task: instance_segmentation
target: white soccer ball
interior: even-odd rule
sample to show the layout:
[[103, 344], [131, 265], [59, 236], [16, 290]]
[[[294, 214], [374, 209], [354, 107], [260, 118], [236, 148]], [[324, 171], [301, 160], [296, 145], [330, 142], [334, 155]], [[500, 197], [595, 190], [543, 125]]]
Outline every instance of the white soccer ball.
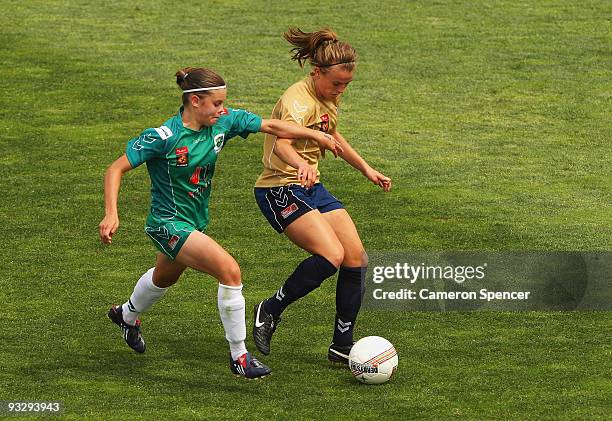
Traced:
[[353, 375], [362, 383], [371, 384], [380, 384], [386, 382], [391, 378], [398, 366], [398, 357], [397, 352], [392, 344], [387, 340], [381, 337], [375, 336], [369, 336], [361, 339], [354, 344], [349, 355], [349, 366]]

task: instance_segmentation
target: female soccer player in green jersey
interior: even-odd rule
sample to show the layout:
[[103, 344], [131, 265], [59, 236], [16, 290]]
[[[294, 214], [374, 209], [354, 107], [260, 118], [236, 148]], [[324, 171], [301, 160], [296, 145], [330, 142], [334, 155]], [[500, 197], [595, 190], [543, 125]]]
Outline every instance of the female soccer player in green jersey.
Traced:
[[[328, 192], [320, 181], [320, 174], [318, 170], [319, 150], [317, 144], [306, 138], [291, 140], [270, 133], [264, 140], [263, 172], [255, 184], [255, 195], [261, 211], [275, 230], [286, 235], [293, 243], [312, 255], [301, 262], [276, 293], [255, 306], [253, 334], [257, 348], [266, 355], [270, 352], [270, 341], [285, 308], [317, 287], [326, 279], [338, 271], [333, 339], [328, 351], [328, 358], [334, 362], [347, 363], [350, 350], [353, 344], [353, 330], [364, 293], [364, 277], [367, 265], [367, 256], [353, 221], [340, 201]], [[298, 29], [291, 29], [283, 35], [293, 47], [294, 57], [302, 68], [307, 59], [312, 66], [310, 75], [288, 88], [278, 101], [271, 116], [330, 134], [341, 144], [340, 156], [369, 180], [386, 192], [391, 189], [391, 179], [372, 168], [349, 144], [337, 129], [339, 99], [353, 78], [356, 59], [355, 50], [347, 43], [340, 41], [335, 33], [328, 29], [306, 34]]]
[[147, 129], [127, 144], [126, 153], [110, 165], [105, 175], [105, 217], [98, 226], [101, 241], [109, 245], [119, 226], [117, 200], [122, 175], [146, 162], [151, 182], [151, 209], [144, 229], [159, 251], [155, 267], [150, 269], [138, 280], [131, 296], [122, 306], [113, 306], [108, 313], [109, 318], [122, 328], [124, 339], [131, 348], [140, 353], [145, 352], [145, 343], [141, 335], [139, 315], [161, 298], [187, 267], [209, 274], [218, 280], [218, 308], [230, 348], [230, 368], [234, 374], [250, 378], [262, 377], [270, 373], [270, 369], [253, 357], [246, 349], [245, 301], [243, 297], [240, 268], [232, 256], [204, 232], [209, 221], [208, 204], [216, 160], [227, 141], [238, 135], [245, 138], [251, 133], [263, 132], [286, 138], [307, 138], [335, 153], [339, 153], [338, 141], [320, 131], [307, 129], [298, 125], [273, 119], [263, 119], [244, 110], [224, 108], [226, 89], [224, 79], [209, 69], [187, 67], [176, 73], [177, 83], [182, 90], [182, 106], [177, 114], [158, 127]]

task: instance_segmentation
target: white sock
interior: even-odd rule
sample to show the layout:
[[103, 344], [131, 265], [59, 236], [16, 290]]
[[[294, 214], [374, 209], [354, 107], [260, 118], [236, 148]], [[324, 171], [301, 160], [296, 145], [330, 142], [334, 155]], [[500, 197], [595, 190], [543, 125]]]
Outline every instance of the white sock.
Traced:
[[242, 285], [236, 287], [219, 284], [218, 291], [218, 307], [222, 323], [226, 334], [226, 338], [229, 343], [232, 359], [235, 360], [240, 356], [247, 352], [245, 343], [246, 335], [245, 310], [245, 301], [242, 292]]
[[162, 297], [168, 288], [161, 288], [154, 285], [152, 280], [154, 269], [153, 267], [143, 274], [136, 284], [129, 300], [122, 305], [123, 314], [123, 318], [126, 323], [130, 325], [134, 325], [140, 313], [141, 313], [150, 307]]

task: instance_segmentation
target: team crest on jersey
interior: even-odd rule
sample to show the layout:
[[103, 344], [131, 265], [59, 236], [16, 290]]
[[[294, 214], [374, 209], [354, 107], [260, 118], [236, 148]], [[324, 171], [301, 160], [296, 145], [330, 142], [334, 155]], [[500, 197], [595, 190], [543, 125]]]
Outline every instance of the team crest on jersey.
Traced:
[[223, 133], [221, 133], [214, 136], [214, 149], [217, 154], [220, 152], [224, 145], [224, 140], [225, 134]]
[[175, 151], [177, 161], [176, 162], [177, 167], [184, 167], [188, 166], [188, 147], [184, 146], [186, 147], [177, 148]]
[[228, 110], [225, 108], [224, 107], [220, 114], [221, 115], [225, 115], [229, 114]]
[[303, 125], [304, 121], [305, 114], [306, 114], [308, 110], [308, 106], [300, 104], [297, 100], [294, 100], [293, 105], [293, 110], [291, 114], [293, 118], [298, 124]]
[[319, 130], [326, 132], [329, 130], [329, 115], [327, 114], [325, 114], [320, 117], [321, 119], [321, 129]]

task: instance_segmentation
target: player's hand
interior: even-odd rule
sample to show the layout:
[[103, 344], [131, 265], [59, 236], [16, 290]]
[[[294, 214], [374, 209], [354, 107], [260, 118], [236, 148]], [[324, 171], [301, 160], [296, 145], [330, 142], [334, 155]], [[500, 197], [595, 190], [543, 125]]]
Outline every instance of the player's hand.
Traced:
[[105, 244], [112, 244], [112, 237], [117, 230], [119, 226], [119, 218], [115, 215], [106, 215], [99, 225], [99, 233], [101, 241]]
[[298, 180], [300, 181], [300, 185], [305, 188], [308, 189], [313, 186], [316, 180], [317, 176], [317, 171], [306, 162], [304, 161], [298, 168]]
[[391, 178], [390, 178], [375, 170], [371, 168], [363, 174], [367, 177], [367, 178], [375, 184], [379, 186], [386, 192], [391, 191], [392, 182]]
[[321, 134], [317, 140], [317, 142], [320, 148], [322, 156], [325, 157], [325, 149], [329, 150], [333, 153], [336, 158], [340, 152], [344, 152], [338, 140], [332, 136], [328, 134], [323, 132], [318, 132]]

